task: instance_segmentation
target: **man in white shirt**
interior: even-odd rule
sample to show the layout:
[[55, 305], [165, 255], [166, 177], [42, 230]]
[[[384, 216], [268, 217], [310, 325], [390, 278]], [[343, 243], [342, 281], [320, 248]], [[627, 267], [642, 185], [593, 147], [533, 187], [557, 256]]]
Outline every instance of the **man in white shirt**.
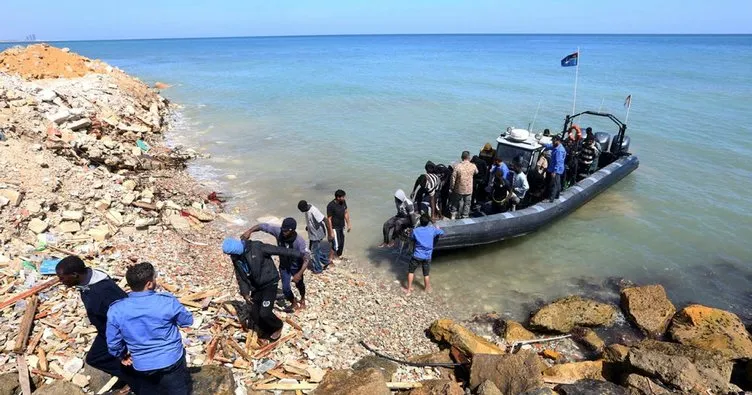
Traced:
[[516, 210], [516, 205], [520, 203], [525, 196], [529, 188], [529, 184], [527, 178], [527, 176], [522, 169], [521, 163], [518, 161], [516, 159], [512, 166], [515, 173], [513, 184], [512, 188], [513, 194], [511, 194], [512, 211]]
[[312, 259], [312, 271], [315, 273], [320, 273], [329, 265], [328, 254], [322, 248], [321, 243], [330, 231], [327, 228], [327, 222], [325, 216], [314, 206], [310, 204], [305, 200], [301, 200], [298, 204], [299, 210], [305, 214], [306, 225], [306, 229], [308, 233], [309, 243], [309, 248]]

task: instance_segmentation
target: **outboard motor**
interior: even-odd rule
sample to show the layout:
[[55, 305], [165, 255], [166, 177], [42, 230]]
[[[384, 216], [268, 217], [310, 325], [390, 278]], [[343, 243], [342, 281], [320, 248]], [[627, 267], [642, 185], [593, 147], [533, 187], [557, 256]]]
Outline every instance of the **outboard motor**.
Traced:
[[628, 152], [629, 150], [630, 143], [631, 141], [629, 136], [624, 136], [621, 146], [621, 150], [619, 150], [618, 143], [618, 139], [614, 138], [612, 142], [610, 151], [615, 154], [617, 154], [621, 151], [622, 152]]
[[611, 140], [610, 142], [611, 137], [609, 133], [601, 132], [596, 132], [594, 135], [595, 140], [599, 145], [601, 147], [601, 151], [606, 151], [608, 147], [610, 147]]

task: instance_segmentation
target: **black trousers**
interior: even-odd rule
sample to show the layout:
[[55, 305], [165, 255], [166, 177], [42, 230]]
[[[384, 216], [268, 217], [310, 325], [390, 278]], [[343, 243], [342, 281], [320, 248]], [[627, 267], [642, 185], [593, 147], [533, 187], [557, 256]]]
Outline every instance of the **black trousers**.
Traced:
[[384, 243], [389, 243], [392, 239], [397, 237], [401, 231], [408, 227], [411, 223], [411, 219], [407, 217], [402, 217], [394, 216], [387, 220], [383, 225], [383, 237]]
[[335, 237], [332, 243], [332, 248], [335, 252], [337, 257], [341, 256], [343, 254], [345, 238], [345, 233], [344, 228], [334, 228]]
[[283, 322], [273, 313], [273, 308], [277, 292], [277, 284], [275, 283], [258, 290], [254, 291], [252, 295], [253, 306], [251, 306], [251, 317], [258, 327], [260, 331], [260, 336], [267, 338], [273, 333], [277, 331], [283, 327]]
[[137, 393], [138, 383], [135, 370], [131, 367], [122, 365], [119, 359], [109, 354], [106, 341], [105, 335], [97, 333], [85, 360], [87, 364], [94, 368], [119, 378], [129, 386], [131, 390]]
[[174, 364], [165, 368], [158, 369], [147, 371], [141, 371], [137, 372], [139, 380], [139, 391], [135, 394], [140, 395], [168, 394], [171, 395], [191, 395], [192, 386], [190, 375], [187, 366], [184, 352], [183, 356]]
[[561, 174], [554, 173], [550, 173], [549, 192], [549, 199], [553, 200], [554, 199], [558, 199], [560, 195], [561, 189]]

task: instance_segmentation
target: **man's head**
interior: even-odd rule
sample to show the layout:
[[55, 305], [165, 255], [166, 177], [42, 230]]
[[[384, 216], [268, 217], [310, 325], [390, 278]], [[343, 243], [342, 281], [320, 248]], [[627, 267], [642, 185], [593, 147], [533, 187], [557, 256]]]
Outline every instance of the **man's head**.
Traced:
[[463, 151], [461, 155], [461, 159], [464, 161], [469, 159], [470, 157], [470, 152], [468, 151]]
[[501, 165], [503, 161], [501, 157], [497, 156], [494, 159], [494, 163], [496, 166], [500, 166]]
[[425, 165], [425, 167], [426, 173], [430, 173], [429, 174], [437, 172], [436, 171], [436, 165], [431, 161], [427, 161]]
[[242, 240], [237, 239], [233, 238], [225, 238], [222, 244], [223, 253], [230, 255], [241, 255], [244, 253], [245, 247]]
[[544, 136], [550, 136], [550, 130], [546, 128], [545, 130], [544, 128], [543, 135]]
[[346, 199], [346, 194], [344, 190], [343, 190], [340, 189], [335, 192], [335, 199], [338, 203], [342, 204]]
[[300, 211], [305, 213], [306, 212], [310, 209], [311, 205], [305, 200], [300, 200], [297, 207]]
[[148, 262], [142, 262], [128, 268], [125, 275], [127, 283], [133, 292], [138, 292], [148, 290], [154, 290], [156, 287], [156, 275], [155, 270], [152, 264]]
[[295, 219], [291, 217], [288, 217], [283, 220], [281, 227], [281, 231], [282, 235], [285, 239], [289, 239], [296, 236], [296, 232], [297, 224]]
[[555, 147], [558, 147], [560, 145], [561, 141], [561, 137], [557, 135], [555, 136], [554, 136], [552, 140]]
[[431, 218], [430, 217], [427, 213], [423, 213], [420, 217], [419, 221], [421, 226], [426, 226], [431, 222]]
[[483, 151], [489, 152], [493, 150], [493, 148], [491, 144], [487, 142], [484, 146], [483, 149]]
[[56, 273], [61, 283], [68, 287], [72, 287], [80, 284], [84, 275], [86, 274], [87, 269], [83, 261], [77, 256], [71, 255], [61, 260], [56, 266]]

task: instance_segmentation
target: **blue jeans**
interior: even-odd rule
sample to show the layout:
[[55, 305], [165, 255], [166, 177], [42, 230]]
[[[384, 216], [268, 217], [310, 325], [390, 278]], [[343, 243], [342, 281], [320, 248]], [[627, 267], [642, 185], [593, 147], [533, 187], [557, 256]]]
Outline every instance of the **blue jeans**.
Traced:
[[322, 247], [322, 243], [319, 239], [319, 241], [309, 241], [309, 247], [311, 254], [311, 268], [314, 273], [321, 273], [324, 267], [328, 266], [328, 255]]
[[[292, 278], [301, 268], [297, 266], [292, 266], [287, 268], [281, 267], [279, 269], [281, 277], [283, 294], [288, 301], [294, 301], [294, 295], [291, 288], [291, 284]], [[300, 280], [295, 284], [300, 294], [302, 300], [305, 296], [305, 286], [303, 276]]]

